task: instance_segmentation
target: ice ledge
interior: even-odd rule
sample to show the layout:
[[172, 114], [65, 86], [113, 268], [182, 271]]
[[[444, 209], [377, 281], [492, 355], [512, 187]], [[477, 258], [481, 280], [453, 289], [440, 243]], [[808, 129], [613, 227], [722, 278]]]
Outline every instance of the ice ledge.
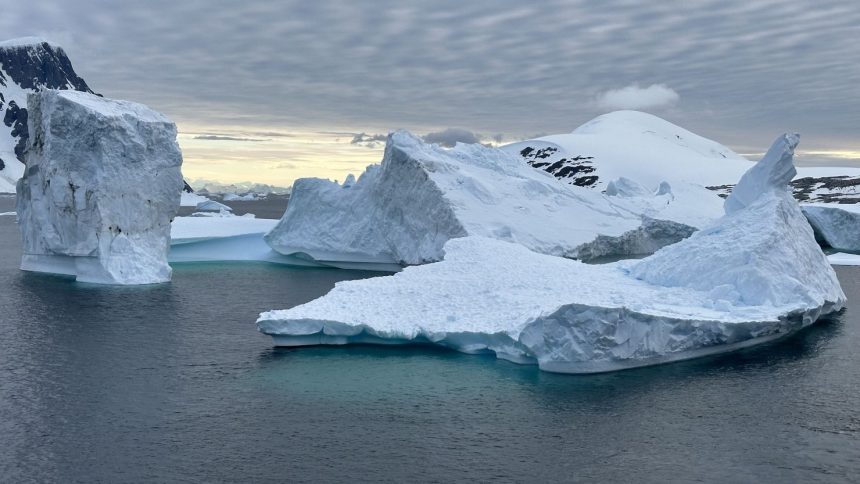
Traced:
[[153, 273], [143, 273], [135, 271], [128, 271], [120, 275], [106, 269], [103, 261], [99, 257], [88, 256], [48, 255], [24, 254], [21, 261], [20, 269], [24, 271], [63, 275], [74, 277], [77, 282], [97, 284], [130, 284], [143, 285], [170, 282], [171, 270], [167, 268]]

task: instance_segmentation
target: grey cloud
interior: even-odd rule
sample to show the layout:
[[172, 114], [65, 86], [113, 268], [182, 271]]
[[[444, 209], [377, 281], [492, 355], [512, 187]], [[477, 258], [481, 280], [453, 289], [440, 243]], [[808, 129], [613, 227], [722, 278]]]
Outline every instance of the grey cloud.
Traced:
[[637, 110], [658, 109], [673, 105], [679, 101], [680, 97], [677, 92], [664, 84], [653, 84], [647, 87], [641, 87], [635, 83], [620, 89], [609, 90], [603, 93], [598, 97], [597, 102], [600, 108], [611, 110], [628, 109]]
[[249, 138], [229, 136], [215, 135], [199, 135], [192, 138], [197, 140], [218, 141], [228, 141], [251, 142], [258, 142], [267, 141], [269, 140]]
[[426, 134], [423, 138], [426, 142], [438, 144], [447, 147], [452, 147], [459, 142], [461, 143], [472, 144], [480, 143], [481, 137], [468, 130], [460, 128], [448, 128], [438, 132], [433, 132]]
[[678, 2], [536, 0], [527, 4], [514, 0], [464, 2], [457, 0], [378, 0], [370, 10], [358, 2], [271, 0], [155, 0], [117, 4], [109, 0], [45, 0], [19, 3], [0, 17], [3, 36], [43, 35], [63, 43], [79, 72], [95, 90], [109, 96], [141, 101], [167, 113], [179, 123], [269, 125], [341, 129], [365, 128], [380, 132], [403, 127], [421, 133], [438, 126], [466, 126], [484, 133], [568, 132], [602, 111], [593, 101], [600, 93], [636, 82], [643, 86], [664, 83], [684, 96], [683, 105], [664, 115], [671, 121], [726, 143], [765, 149], [775, 134], [793, 129], [804, 134], [803, 146], [824, 148], [830, 142], [855, 143], [860, 117], [860, 45], [857, 41], [860, 8], [846, 0], [709, 0]]
[[379, 134], [375, 134], [369, 135], [363, 132], [354, 135], [350, 142], [351, 144], [363, 146], [370, 148], [376, 148], [385, 143], [387, 139], [387, 135]]
[[255, 136], [266, 137], [295, 137], [296, 135], [288, 133], [276, 132], [266, 131], [261, 132], [255, 132], [251, 133]]
[[387, 138], [387, 135], [381, 134], [375, 134], [369, 135], [363, 132], [355, 134], [350, 142], [352, 144], [359, 144], [363, 143], [380, 141], [384, 142]]

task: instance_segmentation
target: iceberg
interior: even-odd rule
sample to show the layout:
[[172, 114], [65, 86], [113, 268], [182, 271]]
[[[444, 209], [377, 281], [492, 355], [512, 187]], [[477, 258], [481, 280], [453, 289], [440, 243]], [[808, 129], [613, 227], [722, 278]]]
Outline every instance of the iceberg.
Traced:
[[232, 212], [232, 208], [224, 204], [220, 203], [216, 201], [207, 199], [196, 204], [196, 209], [202, 212]]
[[422, 264], [441, 260], [445, 243], [452, 238], [471, 236], [488, 237], [517, 243], [539, 253], [570, 258], [586, 258], [649, 253], [667, 243], [677, 242], [706, 220], [719, 217], [721, 200], [714, 193], [704, 193], [709, 200], [693, 200], [686, 189], [679, 198], [666, 187], [642, 197], [608, 197], [594, 191], [564, 184], [547, 173], [532, 169], [511, 153], [479, 145], [459, 144], [451, 150], [428, 144], [404, 130], [389, 135], [381, 165], [371, 165], [357, 180], [350, 176], [343, 185], [323, 179], [299, 179], [294, 184], [289, 205], [280, 222], [264, 239], [278, 253], [327, 265], [367, 268]]
[[183, 207], [195, 207], [199, 204], [211, 200], [206, 197], [193, 192], [189, 192], [185, 190], [181, 191], [180, 205]]
[[444, 246], [444, 261], [407, 268], [396, 275], [338, 283], [328, 295], [294, 308], [262, 313], [257, 321], [258, 330], [271, 336], [277, 346], [338, 345], [357, 343], [394, 344], [434, 344], [469, 353], [489, 353], [510, 361], [539, 365], [542, 370], [569, 373], [604, 372], [680, 360], [738, 349], [782, 337], [809, 325], [822, 316], [840, 310], [846, 300], [840, 284], [788, 188], [797, 135], [781, 136], [765, 156], [739, 183], [736, 198], [726, 201], [725, 215], [677, 244], [665, 247], [646, 259], [594, 265], [535, 252], [522, 245], [480, 236], [452, 238]]
[[[263, 238], [279, 221], [274, 219], [258, 219], [252, 214], [238, 216], [225, 212], [210, 213], [202, 212], [186, 217], [176, 217], [171, 224], [171, 237], [168, 261], [172, 264], [206, 262], [262, 262], [293, 266], [340, 268], [352, 268], [352, 266], [333, 266], [297, 257], [280, 254], [271, 249]], [[377, 270], [387, 270], [383, 266]], [[391, 272], [397, 269], [388, 268]]]
[[170, 281], [171, 270], [167, 262], [170, 222], [178, 212], [183, 181], [180, 171], [182, 156], [176, 140], [176, 126], [165, 116], [139, 104], [108, 99], [84, 92], [44, 90], [29, 96], [29, 136], [26, 153], [27, 169], [17, 185], [16, 209], [23, 242], [22, 270], [72, 275], [82, 282], [109, 284], [148, 284]]
[[804, 204], [802, 209], [816, 235], [822, 242], [836, 250], [851, 252], [860, 252], [860, 206], [843, 204]]

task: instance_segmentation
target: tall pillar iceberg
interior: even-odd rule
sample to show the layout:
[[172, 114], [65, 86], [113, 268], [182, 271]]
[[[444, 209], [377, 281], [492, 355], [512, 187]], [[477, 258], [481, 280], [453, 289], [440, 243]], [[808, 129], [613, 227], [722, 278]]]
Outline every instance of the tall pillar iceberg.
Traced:
[[81, 282], [108, 284], [148, 284], [170, 281], [171, 269], [167, 262], [171, 221], [178, 213], [183, 182], [181, 174], [182, 155], [176, 140], [176, 127], [167, 117], [140, 104], [104, 98], [84, 92], [45, 90], [28, 96], [30, 138], [26, 150], [26, 172], [17, 185], [17, 211], [23, 243], [21, 270], [71, 275]]

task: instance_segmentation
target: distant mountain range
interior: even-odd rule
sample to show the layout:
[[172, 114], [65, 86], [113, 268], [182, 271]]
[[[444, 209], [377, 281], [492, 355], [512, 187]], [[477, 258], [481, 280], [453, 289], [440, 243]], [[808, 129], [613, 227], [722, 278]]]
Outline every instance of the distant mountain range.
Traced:
[[213, 194], [243, 194], [252, 193], [260, 195], [273, 194], [281, 195], [290, 193], [290, 188], [251, 182], [224, 183], [212, 180], [197, 179], [190, 182], [191, 187], [200, 192], [207, 192]]

